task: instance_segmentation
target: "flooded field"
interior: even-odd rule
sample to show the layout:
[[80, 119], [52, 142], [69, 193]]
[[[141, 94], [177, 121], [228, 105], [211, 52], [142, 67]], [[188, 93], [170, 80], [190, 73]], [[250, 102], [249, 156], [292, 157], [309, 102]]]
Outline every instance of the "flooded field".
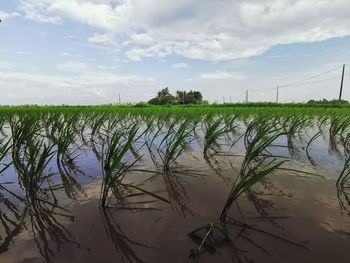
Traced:
[[297, 262], [348, 262], [350, 257], [350, 117], [347, 109], [214, 109], [124, 109], [114, 110], [74, 108], [0, 110], [0, 164], [0, 262]]

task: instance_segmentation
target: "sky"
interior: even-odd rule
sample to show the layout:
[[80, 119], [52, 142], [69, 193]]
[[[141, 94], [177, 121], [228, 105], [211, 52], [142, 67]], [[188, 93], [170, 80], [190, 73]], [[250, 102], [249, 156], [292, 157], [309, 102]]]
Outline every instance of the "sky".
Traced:
[[177, 90], [199, 90], [208, 102], [240, 102], [245, 100], [247, 89], [249, 101], [276, 101], [276, 87], [279, 86], [279, 102], [303, 102], [310, 99], [337, 98], [339, 93], [342, 65], [346, 64], [345, 70], [343, 99], [350, 100], [350, 0], [149, 0], [0, 0], [0, 101], [1, 105], [38, 104], [105, 104], [118, 102], [119, 93], [123, 103], [150, 100], [161, 88], [168, 87], [173, 94]]

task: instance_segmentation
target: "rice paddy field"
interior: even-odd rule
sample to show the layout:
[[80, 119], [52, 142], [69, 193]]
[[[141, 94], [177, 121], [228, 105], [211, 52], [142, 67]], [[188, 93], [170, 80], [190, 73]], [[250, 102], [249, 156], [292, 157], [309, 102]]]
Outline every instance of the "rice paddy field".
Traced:
[[221, 262], [350, 262], [350, 107], [209, 107], [135, 107], [97, 106], [93, 107], [16, 107], [0, 108], [0, 262]]

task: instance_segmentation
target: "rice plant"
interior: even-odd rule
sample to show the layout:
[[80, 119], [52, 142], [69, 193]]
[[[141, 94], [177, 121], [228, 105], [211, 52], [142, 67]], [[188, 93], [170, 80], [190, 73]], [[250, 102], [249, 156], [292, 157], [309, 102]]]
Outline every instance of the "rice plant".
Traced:
[[349, 129], [350, 125], [349, 122], [349, 118], [345, 118], [344, 116], [339, 116], [335, 115], [337, 116], [333, 116], [330, 118], [329, 137], [329, 146], [330, 152], [335, 152], [339, 154], [340, 154], [340, 152], [338, 148], [338, 138], [343, 136], [342, 135], [342, 134], [346, 134], [346, 130]]
[[[3, 138], [1, 139], [0, 140], [0, 176], [12, 163], [12, 161], [10, 161], [7, 163], [3, 163], [4, 159], [6, 158], [8, 153], [11, 148], [11, 140], [8, 140], [7, 138]], [[7, 140], [7, 142], [5, 141]]]
[[133, 157], [127, 158], [127, 155], [133, 145], [139, 137], [137, 135], [139, 128], [137, 124], [135, 124], [126, 132], [121, 130], [117, 131], [111, 136], [108, 144], [103, 146], [103, 157], [102, 161], [103, 169], [103, 176], [101, 188], [100, 207], [108, 207], [110, 200], [110, 192], [118, 199], [123, 198], [122, 193], [127, 189], [132, 189], [151, 196], [163, 201], [168, 202], [167, 200], [156, 194], [145, 190], [132, 183], [126, 183], [124, 179], [129, 171], [130, 173], [141, 157], [132, 159]]
[[315, 163], [311, 157], [309, 152], [309, 148], [312, 143], [323, 134], [324, 134], [324, 128], [328, 121], [328, 116], [320, 116], [322, 117], [318, 118], [316, 122], [317, 132], [312, 136], [307, 144], [306, 149], [305, 147], [306, 154], [311, 163], [314, 165]]
[[108, 206], [109, 202], [108, 198], [111, 190], [114, 195], [118, 196], [123, 185], [123, 180], [127, 173], [136, 163], [138, 159], [129, 162], [124, 158], [130, 149], [131, 145], [134, 143], [138, 129], [135, 125], [131, 129], [129, 134], [125, 134], [121, 131], [116, 131], [111, 137], [110, 142], [104, 150], [103, 155], [103, 176], [101, 190], [100, 206], [104, 207]]
[[246, 144], [246, 153], [238, 176], [232, 187], [226, 202], [220, 216], [220, 221], [225, 221], [228, 212], [233, 203], [237, 200], [239, 196], [245, 192], [245, 190], [249, 189], [258, 182], [278, 168], [286, 161], [284, 160], [280, 161], [273, 155], [267, 151], [268, 147], [271, 147], [275, 140], [286, 133], [280, 128], [276, 127], [276, 123], [274, 119], [270, 120], [264, 119], [255, 119], [248, 125], [246, 133], [246, 139], [249, 143]]
[[349, 184], [350, 178], [350, 131], [344, 139], [344, 144], [345, 160], [343, 168], [337, 180], [336, 185], [338, 190], [341, 190]]
[[309, 119], [302, 115], [301, 116], [295, 115], [297, 116], [288, 116], [284, 118], [283, 119], [282, 127], [287, 135], [287, 146], [291, 155], [295, 154], [296, 150], [293, 141], [296, 135], [300, 135], [301, 132], [308, 126], [307, 123]]
[[77, 181], [74, 175], [83, 175], [84, 173], [79, 169], [75, 163], [75, 159], [79, 156], [80, 151], [84, 144], [75, 147], [75, 150], [73, 147], [74, 143], [76, 145], [77, 135], [81, 132], [77, 130], [76, 126], [79, 121], [79, 115], [75, 114], [70, 115], [56, 115], [56, 119], [51, 119], [50, 122], [51, 130], [47, 129], [47, 135], [48, 137], [56, 147], [56, 161], [57, 167], [61, 176], [62, 184], [67, 195], [70, 198], [76, 199], [78, 194], [81, 190], [81, 187]]
[[[14, 161], [14, 165], [16, 169], [20, 176], [20, 180], [21, 184], [25, 189], [27, 194], [31, 196], [38, 196], [40, 190], [47, 191], [51, 191], [61, 185], [50, 185], [50, 179], [54, 174], [46, 172], [46, 170], [54, 154], [53, 145], [48, 145], [44, 142], [44, 138], [35, 142], [29, 146], [20, 158]], [[46, 183], [45, 187], [43, 185]]]
[[153, 143], [157, 137], [161, 141], [157, 145], [157, 150], [158, 156], [161, 160], [163, 172], [168, 173], [172, 171], [176, 168], [177, 162], [178, 157], [184, 153], [188, 148], [189, 150], [189, 145], [194, 138], [193, 134], [194, 126], [190, 127], [191, 120], [187, 119], [179, 122], [178, 119], [173, 119], [170, 123], [164, 132], [159, 132], [165, 127], [163, 123], [159, 130], [153, 138], [151, 142]]
[[214, 152], [213, 154], [217, 153], [220, 148], [218, 141], [221, 138], [234, 130], [237, 127], [233, 124], [236, 117], [237, 116], [233, 115], [232, 116], [224, 118], [215, 118], [217, 119], [208, 118], [206, 122], [206, 126], [204, 140], [204, 146], [203, 153], [205, 157], [208, 157], [208, 151], [211, 150]]
[[215, 251], [215, 247], [217, 243], [213, 241], [213, 231], [218, 232], [226, 243], [230, 241], [229, 235], [226, 229], [225, 224], [228, 213], [233, 204], [236, 203], [239, 197], [257, 183], [277, 169], [286, 161], [284, 160], [279, 160], [267, 150], [269, 147], [273, 146], [273, 142], [285, 133], [282, 129], [277, 127], [275, 119], [254, 118], [248, 125], [245, 136], [246, 148], [246, 152], [239, 174], [233, 184], [225, 204], [219, 218], [220, 222], [213, 222], [203, 227], [198, 228], [189, 234], [192, 238], [195, 237], [201, 241], [199, 247], [191, 251], [191, 256], [196, 257], [200, 254], [204, 245]]

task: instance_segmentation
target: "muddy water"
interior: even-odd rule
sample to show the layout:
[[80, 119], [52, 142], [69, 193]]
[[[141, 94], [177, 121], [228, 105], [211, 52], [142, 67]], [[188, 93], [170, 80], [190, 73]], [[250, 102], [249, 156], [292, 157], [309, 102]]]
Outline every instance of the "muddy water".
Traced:
[[[197, 150], [182, 156], [178, 162], [184, 165], [181, 171], [167, 177], [159, 176], [147, 181], [144, 185], [147, 190], [158, 191], [172, 203], [172, 206], [148, 197], [136, 197], [122, 207], [105, 210], [98, 208], [100, 189], [100, 165], [92, 153], [86, 152], [79, 157], [78, 163], [83, 173], [76, 176], [78, 187], [74, 188], [78, 200], [69, 199], [65, 191], [56, 191], [57, 205], [37, 201], [30, 209], [23, 206], [20, 200], [2, 189], [2, 215], [1, 220], [10, 219], [9, 229], [2, 227], [1, 232], [0, 262], [191, 262], [190, 250], [199, 246], [187, 235], [193, 230], [217, 219], [220, 214], [241, 163], [243, 156], [219, 156], [207, 163], [201, 156], [201, 152]], [[197, 261], [202, 262], [350, 262], [350, 218], [346, 209], [350, 209], [346, 193], [337, 193], [335, 183], [343, 162], [339, 156], [330, 154], [325, 144], [319, 143], [310, 150], [315, 162], [313, 166], [303, 152], [296, 153], [289, 166], [320, 175], [308, 175], [285, 171], [275, 172], [240, 198], [238, 207], [231, 207], [230, 216], [245, 223], [247, 228], [229, 221], [227, 226], [232, 242], [218, 247], [216, 253], [203, 253]], [[149, 177], [149, 174], [135, 173], [128, 180], [141, 181]], [[151, 168], [152, 164], [146, 155], [141, 164], [142, 168]], [[8, 181], [14, 171], [8, 170], [6, 176], [1, 178], [2, 182]], [[6, 187], [14, 193], [19, 193], [14, 183]], [[3, 206], [5, 201], [15, 204], [16, 210], [11, 206]], [[24, 223], [19, 224], [21, 217], [25, 210], [26, 214]]]

